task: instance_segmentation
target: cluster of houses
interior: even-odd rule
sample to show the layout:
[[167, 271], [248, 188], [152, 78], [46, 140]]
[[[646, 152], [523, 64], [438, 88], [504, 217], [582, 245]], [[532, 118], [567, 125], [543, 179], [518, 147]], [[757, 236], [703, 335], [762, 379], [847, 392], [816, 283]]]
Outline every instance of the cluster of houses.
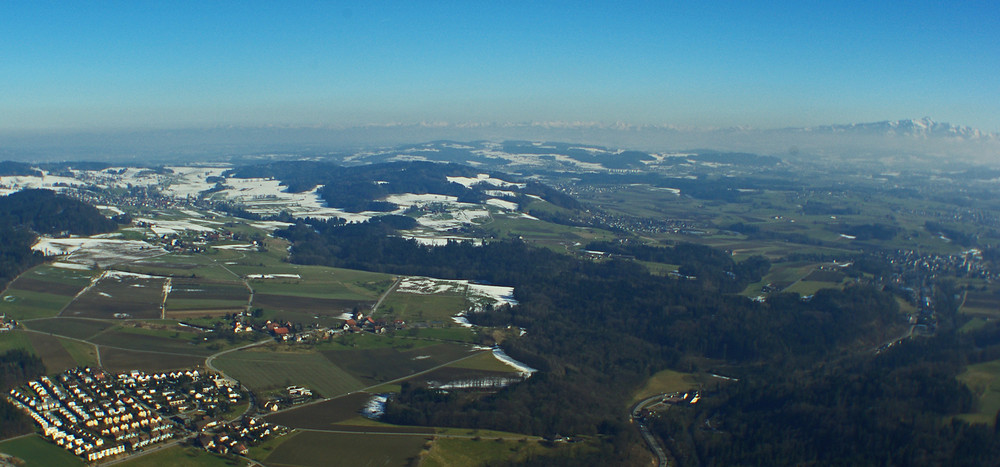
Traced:
[[240, 401], [244, 397], [223, 378], [209, 378], [195, 371], [149, 374], [136, 371], [116, 375], [88, 368], [67, 370], [55, 378], [43, 377], [10, 391], [7, 398], [15, 406], [27, 413], [40, 427], [43, 435], [74, 454], [92, 462], [138, 450], [175, 437], [182, 429], [164, 418], [165, 414], [214, 408]]
[[259, 332], [267, 334], [282, 342], [297, 343], [329, 339], [338, 335], [346, 333], [357, 333], [368, 332], [378, 334], [383, 334], [389, 330], [398, 330], [405, 329], [406, 323], [401, 320], [389, 321], [383, 318], [374, 318], [366, 315], [362, 312], [355, 312], [346, 319], [340, 328], [331, 328], [312, 326], [305, 326], [287, 321], [276, 321], [268, 320], [261, 324], [254, 324], [248, 317], [248, 313], [243, 312], [233, 315], [230, 325], [234, 334], [241, 334]]
[[135, 394], [127, 392], [113, 375], [89, 369], [78, 369], [65, 372], [55, 380], [45, 377], [9, 391], [8, 399], [13, 405], [24, 411], [40, 426], [43, 436], [90, 462], [121, 454], [128, 450], [133, 451], [176, 436], [176, 428], [155, 411], [143, 404]]
[[[200, 427], [201, 433], [198, 437], [199, 444], [208, 451], [223, 454], [235, 453], [241, 455], [246, 455], [251, 447], [259, 444], [267, 439], [284, 433], [287, 428], [267, 423], [258, 418], [249, 417], [236, 422], [222, 424], [212, 421]], [[214, 432], [207, 432], [208, 429], [214, 429]]]
[[240, 402], [244, 397], [231, 381], [221, 377], [210, 377], [193, 370], [151, 374], [135, 371], [118, 375], [117, 380], [125, 390], [133, 394], [156, 411], [166, 414], [182, 413], [194, 410], [201, 410], [213, 412]]
[[270, 412], [275, 412], [284, 407], [300, 404], [308, 401], [312, 399], [314, 395], [310, 389], [300, 386], [289, 386], [285, 389], [284, 394], [268, 400], [263, 405], [264, 410]]
[[0, 314], [0, 332], [4, 332], [13, 330], [17, 327], [17, 323], [14, 319], [7, 320], [5, 314]]
[[406, 328], [406, 323], [401, 320], [397, 320], [390, 322], [382, 318], [374, 318], [371, 316], [366, 316], [362, 311], [356, 311], [351, 317], [346, 320], [342, 326], [343, 332], [350, 332], [354, 333], [369, 332], [377, 334], [383, 334], [388, 330], [400, 330]]

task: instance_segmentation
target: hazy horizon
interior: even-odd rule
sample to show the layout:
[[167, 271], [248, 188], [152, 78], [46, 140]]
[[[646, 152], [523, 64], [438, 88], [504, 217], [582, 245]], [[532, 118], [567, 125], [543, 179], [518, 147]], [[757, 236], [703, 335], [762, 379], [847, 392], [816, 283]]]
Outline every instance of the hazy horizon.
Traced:
[[667, 5], [639, 2], [581, 5], [567, 2], [483, 4], [475, 3], [366, 3], [252, 2], [186, 3], [124, 2], [93, 5], [29, 2], [5, 5], [1, 24], [12, 47], [0, 50], [3, 63], [0, 130], [4, 135], [44, 132], [62, 133], [275, 126], [344, 128], [426, 122], [591, 122], [707, 128], [785, 128], [923, 117], [1000, 133], [1000, 39], [1000, 13], [989, 4], [908, 3], [903, 6], [850, 2], [814, 6], [791, 2], [763, 7], [740, 1], [707, 5]]

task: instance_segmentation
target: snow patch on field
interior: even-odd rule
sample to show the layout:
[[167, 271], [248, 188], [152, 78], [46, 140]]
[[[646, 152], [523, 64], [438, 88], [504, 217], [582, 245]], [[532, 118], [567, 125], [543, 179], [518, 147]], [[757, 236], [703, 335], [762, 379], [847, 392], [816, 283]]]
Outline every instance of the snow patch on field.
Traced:
[[515, 187], [524, 188], [527, 184], [510, 182], [500, 179], [494, 178], [487, 174], [477, 174], [477, 177], [464, 177], [450, 176], [446, 177], [449, 182], [460, 184], [468, 188], [478, 184], [486, 184], [498, 187]]
[[387, 196], [384, 200], [405, 207], [409, 207], [415, 205], [437, 203], [448, 203], [471, 205], [468, 203], [457, 203], [457, 197], [453, 196], [437, 194], [419, 194], [406, 193], [402, 194], [395, 194]]
[[518, 304], [517, 300], [513, 298], [514, 289], [513, 287], [489, 285], [470, 283], [468, 285], [468, 292], [470, 296], [492, 301], [492, 306], [497, 306], [505, 304], [514, 305]]
[[254, 245], [250, 244], [228, 244], [226, 245], [212, 245], [211, 247], [216, 249], [225, 250], [231, 250], [250, 251], [258, 248]]
[[411, 276], [403, 278], [395, 290], [399, 293], [421, 294], [456, 293], [464, 293], [472, 303], [470, 309], [453, 316], [452, 320], [457, 324], [463, 327], [473, 327], [466, 317], [469, 312], [480, 312], [488, 305], [494, 307], [505, 304], [515, 305], [519, 302], [513, 298], [514, 288], [510, 287], [479, 284], [464, 280], [450, 280], [436, 279], [424, 277]]
[[5, 196], [24, 189], [38, 189], [42, 188], [57, 191], [61, 191], [66, 186], [83, 186], [84, 182], [71, 177], [53, 176], [43, 172], [43, 176], [0, 176], [0, 195]]
[[152, 231], [159, 236], [175, 234], [185, 231], [208, 232], [215, 232], [216, 228], [204, 225], [202, 224], [219, 224], [216, 222], [199, 219], [177, 220], [170, 220], [143, 218], [140, 218], [135, 220], [149, 224]]
[[492, 350], [494, 357], [515, 369], [523, 376], [529, 377], [538, 370], [512, 358], [503, 351], [499, 346], [494, 346]]
[[385, 406], [388, 400], [388, 396], [379, 394], [370, 398], [361, 411], [364, 416], [371, 419], [380, 419], [384, 414], [385, 410]]
[[163, 277], [144, 274], [138, 273], [134, 273], [125, 271], [109, 270], [105, 270], [100, 277], [100, 279], [110, 278], [111, 279], [115, 279], [120, 281], [127, 278], [148, 279], [163, 279]]
[[504, 190], [484, 190], [483, 193], [490, 196], [504, 197], [505, 196], [510, 197], [514, 197], [518, 196], [518, 193], [512, 191]]
[[40, 237], [38, 241], [32, 246], [32, 250], [41, 252], [46, 256], [55, 256], [68, 255], [61, 262], [64, 268], [70, 268], [64, 264], [76, 264], [78, 269], [89, 268], [95, 264], [101, 267], [125, 261], [132, 261], [159, 255], [165, 252], [162, 248], [137, 240], [129, 240], [77, 237], [63, 238]]
[[75, 270], [90, 270], [90, 267], [86, 265], [66, 262], [58, 261], [51, 264], [57, 268]]
[[95, 205], [95, 209], [96, 208], [103, 211], [109, 211], [114, 213], [115, 214], [121, 214], [125, 213], [122, 210], [115, 206], [105, 205]]
[[272, 232], [278, 229], [283, 229], [287, 228], [293, 224], [287, 222], [273, 221], [258, 221], [248, 224], [251, 226], [259, 229], [269, 231], [267, 232]]
[[301, 279], [300, 274], [251, 274], [246, 276], [247, 279]]
[[228, 169], [224, 167], [167, 167], [173, 171], [174, 178], [170, 180], [169, 185], [163, 192], [172, 196], [180, 198], [191, 197], [197, 197], [203, 192], [213, 188], [216, 184], [205, 181], [209, 177], [218, 177]]
[[414, 240], [423, 245], [430, 246], [445, 246], [449, 241], [470, 242], [476, 246], [481, 246], [483, 242], [481, 239], [473, 239], [464, 237], [450, 236], [431, 237], [427, 236], [409, 235], [401, 235], [400, 237]]
[[474, 306], [473, 311], [477, 311], [485, 304], [496, 306], [504, 304], [515, 305], [519, 302], [513, 298], [514, 288], [512, 287], [480, 284], [471, 282], [467, 280], [448, 280], [414, 276], [403, 278], [395, 290], [400, 293], [423, 294], [454, 293], [464, 293], [479, 306]]
[[[219, 192], [219, 196], [238, 202], [244, 205], [248, 211], [263, 215], [275, 215], [285, 210], [295, 217], [311, 217], [319, 219], [327, 219], [337, 217], [342, 218], [349, 222], [362, 222], [382, 213], [365, 212], [359, 213], [349, 213], [340, 209], [329, 207], [321, 197], [318, 191], [323, 185], [316, 186], [311, 190], [300, 193], [289, 193], [279, 180], [258, 178], [243, 179], [237, 178], [226, 179], [226, 189]], [[271, 229], [285, 227], [287, 223], [269, 223], [264, 225]]]
[[491, 198], [486, 200], [486, 204], [502, 208], [503, 209], [512, 211], [516, 211], [518, 207], [518, 204], [514, 202], [499, 199], [495, 198]]

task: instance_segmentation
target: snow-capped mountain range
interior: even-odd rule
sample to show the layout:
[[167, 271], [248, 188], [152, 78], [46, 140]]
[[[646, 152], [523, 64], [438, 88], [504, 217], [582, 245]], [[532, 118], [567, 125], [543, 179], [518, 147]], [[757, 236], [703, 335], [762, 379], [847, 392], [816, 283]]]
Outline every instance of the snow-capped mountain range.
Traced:
[[798, 129], [805, 132], [840, 134], [851, 134], [872, 136], [931, 138], [951, 138], [965, 140], [980, 140], [984, 139], [997, 140], [999, 136], [995, 133], [989, 133], [966, 126], [959, 126], [944, 122], [937, 122], [927, 117], [920, 119], [914, 119], [833, 125]]

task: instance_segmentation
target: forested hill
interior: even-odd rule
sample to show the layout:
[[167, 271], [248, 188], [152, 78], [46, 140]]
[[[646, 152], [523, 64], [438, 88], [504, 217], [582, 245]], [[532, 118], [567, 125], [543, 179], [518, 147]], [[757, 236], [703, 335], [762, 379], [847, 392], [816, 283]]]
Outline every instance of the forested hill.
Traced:
[[651, 373], [666, 368], [690, 369], [692, 362], [709, 359], [734, 368], [798, 365], [827, 358], [863, 343], [875, 344], [886, 337], [880, 333], [900, 320], [895, 299], [885, 292], [862, 286], [823, 291], [807, 302], [794, 295], [779, 295], [763, 304], [719, 291], [740, 289], [767, 270], [766, 259], [754, 260], [754, 267], [734, 265], [730, 256], [691, 245], [664, 247], [662, 251], [631, 251], [643, 255], [660, 254], [679, 259], [704, 276], [733, 281], [732, 285], [655, 276], [633, 261], [618, 259], [599, 263], [581, 260], [512, 239], [477, 247], [465, 242], [430, 248], [392, 235], [390, 222], [343, 224], [329, 222], [297, 225], [277, 233], [293, 242], [291, 261], [447, 278], [479, 279], [514, 287], [520, 306], [505, 306], [468, 317], [475, 323], [503, 328], [512, 325], [527, 330], [524, 336], [508, 339], [502, 346], [514, 357], [542, 371], [530, 379], [492, 395], [472, 398], [459, 394], [443, 394], [407, 384], [386, 409], [387, 420], [394, 423], [475, 427], [541, 434], [604, 434], [609, 449], [581, 464], [600, 465], [628, 462], [627, 446], [638, 441], [638, 434], [629, 428], [624, 416], [628, 397]]
[[80, 201], [57, 194], [49, 190], [32, 190], [20, 191], [4, 197], [0, 197], [0, 266], [0, 286], [4, 285], [27, 268], [41, 261], [41, 257], [31, 251], [31, 246], [34, 242], [37, 234], [62, 234], [91, 235], [110, 231], [116, 229], [116, 223], [100, 214], [97, 209]]
[[[225, 176], [248, 178], [275, 178], [287, 186], [289, 192], [304, 192], [321, 185], [319, 193], [329, 206], [343, 209], [349, 212], [374, 211], [388, 212], [399, 208], [395, 204], [384, 201], [387, 196], [397, 194], [437, 194], [457, 197], [458, 202], [481, 203], [490, 197], [499, 197], [521, 202], [526, 194], [538, 196], [556, 205], [572, 209], [578, 208], [580, 204], [576, 200], [536, 181], [520, 182], [515, 176], [492, 172], [488, 173], [470, 166], [451, 163], [413, 162], [398, 162], [356, 166], [342, 166], [326, 162], [300, 161], [296, 162], [280, 162], [240, 167], [226, 172]], [[448, 177], [474, 178], [482, 174], [503, 182], [500, 187], [487, 183], [475, 184], [468, 186], [450, 181]], [[484, 191], [500, 188], [512, 194], [506, 196], [497, 194], [487, 195]]]
[[41, 172], [34, 168], [30, 165], [25, 163], [10, 161], [0, 161], [0, 176], [40, 176]]
[[50, 190], [29, 189], [17, 192], [5, 197], [0, 197], [0, 225], [10, 228], [21, 228], [44, 234], [55, 234], [66, 233], [80, 235], [91, 235], [111, 231], [116, 227], [115, 222], [105, 217], [94, 207], [75, 199], [59, 195]]

